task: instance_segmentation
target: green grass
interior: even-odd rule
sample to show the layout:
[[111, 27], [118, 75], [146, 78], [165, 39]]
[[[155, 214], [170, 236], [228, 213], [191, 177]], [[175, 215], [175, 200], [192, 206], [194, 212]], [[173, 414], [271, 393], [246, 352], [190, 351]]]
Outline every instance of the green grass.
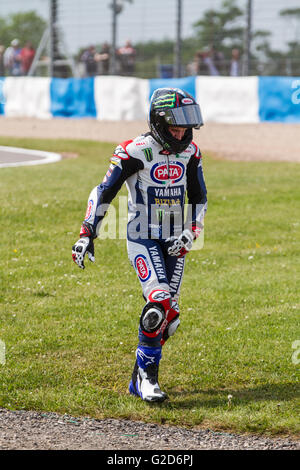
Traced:
[[[300, 339], [299, 320], [299, 201], [300, 165], [288, 163], [225, 162], [205, 155], [204, 166], [210, 206], [206, 218], [204, 249], [189, 253], [181, 295], [181, 325], [175, 336], [164, 346], [159, 382], [171, 399], [155, 407], [129, 395], [127, 389], [134, 360], [139, 315], [144, 303], [138, 280], [128, 260], [125, 240], [96, 240], [96, 265], [90, 263], [83, 272], [71, 260], [71, 246], [76, 241], [90, 190], [101, 181], [114, 145], [85, 141], [12, 139], [0, 138], [0, 144], [79, 154], [78, 159], [34, 167], [5, 168], [0, 170], [1, 226], [0, 340], [6, 344], [6, 363], [0, 366], [0, 406], [4, 408], [64, 412], [77, 416], [128, 418], [177, 425], [207, 427], [218, 430], [299, 436], [299, 366], [292, 361], [293, 342]], [[229, 407], [228, 394], [233, 396]], [[120, 194], [127, 194], [124, 186]]]

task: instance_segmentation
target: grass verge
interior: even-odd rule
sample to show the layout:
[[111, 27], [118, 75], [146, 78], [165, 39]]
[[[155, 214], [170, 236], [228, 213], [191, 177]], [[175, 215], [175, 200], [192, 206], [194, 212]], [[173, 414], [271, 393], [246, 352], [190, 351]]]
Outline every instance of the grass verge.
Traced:
[[[135, 419], [176, 425], [209, 427], [213, 429], [268, 434], [299, 436], [299, 354], [293, 347], [300, 338], [299, 321], [299, 191], [300, 165], [289, 163], [235, 162], [216, 160], [205, 154], [204, 167], [209, 199], [203, 250], [190, 252], [187, 260], [181, 298], [181, 327], [164, 347], [160, 376], [161, 387], [169, 394], [170, 400], [158, 406], [151, 406], [129, 395], [127, 391], [137, 340], [137, 325], [143, 302], [140, 286], [127, 257], [125, 240], [96, 240], [96, 264], [81, 272], [71, 260], [71, 246], [76, 241], [90, 190], [103, 179], [114, 145], [87, 141], [43, 140], [0, 138], [0, 144], [78, 154], [79, 158], [41, 166], [0, 169], [1, 227], [0, 339], [6, 346], [6, 362], [0, 366], [0, 407], [12, 409], [28, 409], [62, 412], [99, 418], [108, 417]], [[120, 194], [127, 194], [124, 186]]]

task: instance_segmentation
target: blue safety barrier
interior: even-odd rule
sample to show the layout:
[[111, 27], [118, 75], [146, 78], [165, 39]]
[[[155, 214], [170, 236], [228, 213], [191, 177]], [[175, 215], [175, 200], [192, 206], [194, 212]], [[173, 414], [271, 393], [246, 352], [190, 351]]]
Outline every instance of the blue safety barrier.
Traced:
[[193, 77], [175, 78], [169, 78], [149, 79], [149, 84], [150, 98], [155, 89], [165, 87], [170, 87], [179, 88], [184, 90], [190, 94], [196, 99], [196, 90], [195, 81], [196, 77], [192, 76]]
[[55, 117], [61, 117], [82, 118], [84, 117], [95, 118], [97, 114], [94, 96], [94, 78], [92, 77], [79, 79], [73, 78], [64, 79], [62, 78], [52, 78], [50, 85], [50, 95], [51, 99], [50, 112]]
[[[198, 77], [141, 79], [132, 77], [116, 77], [112, 80], [107, 77], [98, 77], [61, 79], [63, 78], [9, 77], [0, 77], [0, 114], [15, 117], [20, 116], [41, 117], [87, 118], [122, 120], [130, 114], [130, 119], [141, 119], [148, 106], [151, 95], [155, 89], [163, 87], [173, 87], [183, 89], [199, 100], [204, 116], [208, 116], [208, 120], [218, 122], [271, 122], [300, 123], [300, 77]], [[5, 97], [3, 93], [3, 84], [5, 80]], [[242, 104], [245, 102], [249, 104], [247, 109]]]
[[286, 123], [300, 122], [300, 77], [278, 77], [259, 77], [258, 87], [259, 103], [259, 121], [287, 122]]
[[5, 107], [4, 109], [5, 103], [5, 99], [3, 91], [3, 86], [5, 78], [6, 77], [0, 77], [0, 115], [3, 115], [5, 112]]

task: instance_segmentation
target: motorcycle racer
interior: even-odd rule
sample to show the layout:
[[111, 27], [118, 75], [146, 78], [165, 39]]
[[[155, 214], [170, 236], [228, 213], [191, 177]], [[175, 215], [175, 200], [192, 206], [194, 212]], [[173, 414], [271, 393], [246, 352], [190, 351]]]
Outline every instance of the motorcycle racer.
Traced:
[[[193, 141], [193, 128], [199, 129], [203, 124], [200, 108], [192, 96], [179, 88], [161, 88], [154, 91], [150, 103], [149, 122], [150, 132], [141, 135], [118, 145], [111, 159], [109, 168], [102, 182], [92, 190], [88, 200], [87, 212], [80, 231], [80, 238], [71, 249], [74, 262], [84, 270], [84, 258], [87, 253], [90, 260], [94, 261], [94, 241], [98, 236], [102, 221], [110, 204], [125, 182], [128, 192], [127, 248], [129, 259], [136, 272], [142, 288], [144, 298], [146, 302], [141, 314], [138, 332], [138, 344], [136, 352], [136, 359], [129, 387], [130, 393], [150, 402], [166, 400], [167, 396], [160, 388], [158, 381], [158, 372], [164, 343], [174, 334], [180, 323], [178, 302], [184, 269], [185, 258], [202, 229], [207, 206], [207, 193], [203, 175], [201, 151]], [[185, 199], [188, 206], [186, 220], [184, 220]]]

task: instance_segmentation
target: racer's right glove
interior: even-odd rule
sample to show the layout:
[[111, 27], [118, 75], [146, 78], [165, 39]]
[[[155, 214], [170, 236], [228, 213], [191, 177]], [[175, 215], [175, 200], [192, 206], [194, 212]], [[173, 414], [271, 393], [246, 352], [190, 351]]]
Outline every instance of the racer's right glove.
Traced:
[[166, 241], [166, 247], [168, 255], [173, 256], [180, 258], [184, 256], [191, 250], [193, 245], [193, 241], [198, 238], [203, 228], [203, 224], [199, 223], [198, 225], [194, 224], [191, 227], [191, 229], [185, 229], [179, 237], [173, 236], [169, 237]]
[[81, 269], [85, 269], [84, 260], [85, 255], [88, 254], [88, 257], [91, 262], [95, 262], [94, 251], [94, 244], [93, 240], [95, 239], [93, 228], [89, 223], [83, 222], [80, 233], [80, 239], [73, 245], [72, 250], [72, 256], [73, 260]]
[[174, 236], [170, 237], [166, 240], [167, 253], [171, 256], [175, 256], [180, 258], [186, 255], [191, 249], [193, 244], [194, 236], [192, 232], [188, 229], [185, 229], [178, 238]]

